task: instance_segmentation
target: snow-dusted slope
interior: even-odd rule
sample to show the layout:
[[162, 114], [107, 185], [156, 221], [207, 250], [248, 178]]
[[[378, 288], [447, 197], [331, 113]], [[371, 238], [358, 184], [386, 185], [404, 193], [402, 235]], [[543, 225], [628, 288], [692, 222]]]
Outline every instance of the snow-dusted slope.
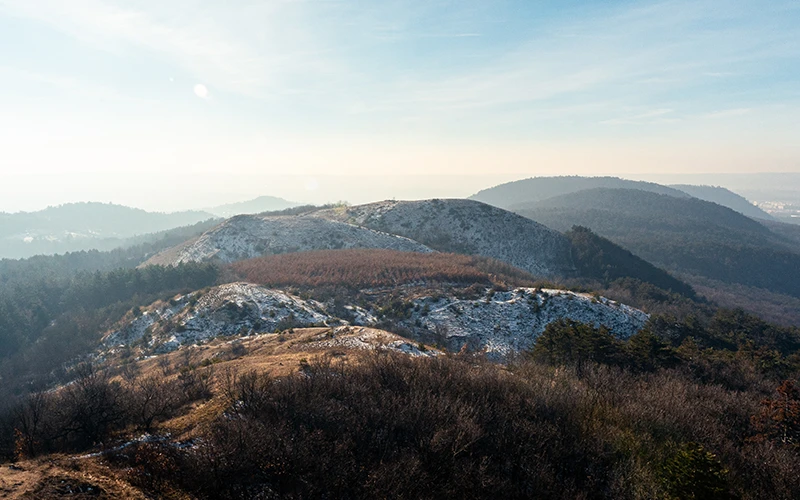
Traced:
[[511, 291], [494, 293], [490, 291], [474, 300], [464, 300], [453, 297], [425, 297], [415, 300], [415, 306], [411, 317], [402, 321], [403, 325], [425, 340], [434, 341], [452, 350], [457, 350], [466, 343], [473, 350], [485, 349], [490, 355], [501, 356], [530, 348], [549, 323], [564, 318], [598, 326], [605, 326], [615, 335], [621, 338], [627, 338], [639, 331], [649, 318], [647, 314], [637, 309], [599, 297], [560, 290], [519, 288]]
[[243, 215], [229, 219], [205, 233], [197, 239], [153, 257], [144, 264], [160, 264], [165, 265], [216, 260], [223, 262], [231, 262], [266, 255], [303, 251], [346, 248], [374, 248], [418, 252], [431, 252], [432, 250], [426, 246], [406, 238], [337, 221], [314, 217], [290, 216], [265, 216]]
[[[549, 322], [564, 318], [609, 328], [613, 334], [621, 338], [626, 338], [641, 330], [649, 316], [636, 309], [594, 296], [558, 290], [520, 288], [505, 292], [486, 291], [472, 299], [460, 299], [453, 296], [419, 297], [413, 300], [410, 316], [383, 325], [386, 329], [411, 333], [413, 337], [457, 351], [466, 343], [471, 350], [485, 350], [494, 357], [500, 357], [531, 347]], [[284, 292], [246, 283], [233, 283], [177, 297], [167, 303], [159, 302], [110, 333], [103, 342], [106, 349], [124, 345], [141, 345], [147, 351], [159, 353], [172, 351], [183, 345], [192, 345], [222, 336], [270, 333], [286, 329], [316, 326], [341, 326], [347, 323], [329, 314], [324, 304], [311, 300], [304, 300]], [[353, 311], [356, 325], [369, 326], [378, 323], [376, 311], [369, 312], [356, 306], [345, 306]], [[336, 347], [338, 334], [325, 338], [320, 347]], [[347, 335], [347, 346], [354, 347], [368, 341]]]
[[323, 325], [333, 319], [324, 312], [322, 305], [314, 301], [304, 300], [283, 292], [245, 283], [233, 283], [213, 288], [204, 294], [198, 292], [174, 298], [169, 304], [155, 304], [137, 318], [108, 335], [103, 344], [107, 346], [129, 345], [143, 340], [148, 347], [158, 352], [167, 352], [186, 344], [195, 344], [218, 336], [270, 332], [284, 328]]
[[365, 327], [340, 326], [332, 329], [309, 342], [305, 347], [325, 350], [329, 349], [380, 350], [388, 350], [403, 353], [415, 357], [427, 357], [440, 355], [444, 353], [437, 349], [430, 349], [416, 343], [411, 342], [406, 338], [381, 330]]
[[358, 225], [411, 238], [437, 250], [486, 256], [506, 262], [538, 276], [564, 276], [574, 272], [569, 241], [561, 234], [531, 220], [510, 212], [475, 201], [457, 199], [437, 200], [439, 199], [419, 201], [387, 201], [351, 207], [322, 210], [310, 215]]

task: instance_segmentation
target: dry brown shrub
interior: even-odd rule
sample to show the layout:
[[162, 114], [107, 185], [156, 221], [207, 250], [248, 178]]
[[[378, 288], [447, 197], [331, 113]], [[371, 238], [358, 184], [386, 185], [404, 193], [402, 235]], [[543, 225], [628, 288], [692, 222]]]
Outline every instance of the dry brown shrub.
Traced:
[[439, 253], [426, 254], [377, 249], [351, 249], [292, 253], [262, 257], [232, 264], [231, 268], [238, 277], [247, 281], [270, 286], [294, 286], [309, 287], [342, 286], [354, 288], [386, 287], [400, 284], [424, 282], [477, 283], [491, 284], [500, 283], [529, 284], [534, 280], [531, 276], [511, 266], [484, 258], [464, 255]]

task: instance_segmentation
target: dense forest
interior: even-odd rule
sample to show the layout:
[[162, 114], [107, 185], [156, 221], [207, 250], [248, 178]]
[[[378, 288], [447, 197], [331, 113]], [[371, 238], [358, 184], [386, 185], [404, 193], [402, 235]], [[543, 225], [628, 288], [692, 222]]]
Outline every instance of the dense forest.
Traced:
[[154, 266], [143, 269], [121, 269], [105, 272], [79, 272], [69, 277], [51, 278], [44, 276], [28, 281], [4, 282], [0, 290], [0, 377], [3, 383], [0, 389], [0, 397], [10, 392], [24, 391], [27, 383], [45, 384], [52, 383], [62, 377], [65, 364], [81, 357], [95, 348], [102, 333], [132, 308], [147, 305], [157, 299], [168, 298], [181, 291], [190, 291], [212, 285], [217, 281], [218, 271], [215, 266], [204, 264], [187, 264], [169, 268]]
[[575, 226], [564, 234], [571, 240], [573, 251], [573, 258], [577, 268], [578, 274], [583, 279], [599, 281], [603, 287], [607, 287], [617, 280], [624, 279], [635, 279], [667, 291], [676, 293], [692, 299], [697, 297], [691, 286], [672, 276], [665, 271], [636, 256], [630, 252], [608, 240], [597, 235], [587, 228], [580, 226]]

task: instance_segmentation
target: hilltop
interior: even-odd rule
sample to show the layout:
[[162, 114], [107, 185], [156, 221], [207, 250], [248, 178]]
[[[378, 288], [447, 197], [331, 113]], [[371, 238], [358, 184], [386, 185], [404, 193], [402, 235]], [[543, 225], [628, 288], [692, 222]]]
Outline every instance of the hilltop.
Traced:
[[309, 215], [354, 224], [407, 237], [440, 251], [485, 256], [505, 262], [537, 276], [566, 276], [574, 274], [569, 241], [556, 231], [513, 213], [476, 201], [456, 199], [434, 199], [419, 201], [387, 201], [357, 206], [328, 209], [315, 212]]
[[[567, 237], [549, 228], [513, 213], [478, 202], [466, 200], [426, 200], [421, 201], [389, 201], [351, 207], [300, 207], [287, 210], [278, 215], [239, 216], [228, 220], [197, 238], [162, 252], [146, 261], [143, 265], [173, 265], [184, 262], [211, 262], [230, 263], [262, 256], [313, 252], [317, 250], [371, 248], [427, 253], [433, 251], [492, 259], [497, 273], [497, 262], [528, 273], [531, 279], [550, 278], [605, 290], [627, 278], [624, 288], [638, 287], [638, 283], [648, 283], [664, 291], [695, 298], [691, 287], [607, 240], [601, 242], [584, 238]], [[276, 282], [278, 268], [297, 265], [297, 258], [286, 257], [267, 269], [263, 263], [253, 264], [267, 270], [272, 280], [269, 284], [286, 284], [286, 276]], [[337, 254], [320, 254], [316, 262], [303, 261], [303, 265], [308, 266], [316, 280], [331, 270], [314, 267], [321, 262], [338, 258]], [[370, 263], [374, 253], [352, 257]], [[288, 277], [303, 282], [296, 272]], [[457, 262], [457, 257], [442, 257]], [[400, 260], [395, 254], [393, 261]]]

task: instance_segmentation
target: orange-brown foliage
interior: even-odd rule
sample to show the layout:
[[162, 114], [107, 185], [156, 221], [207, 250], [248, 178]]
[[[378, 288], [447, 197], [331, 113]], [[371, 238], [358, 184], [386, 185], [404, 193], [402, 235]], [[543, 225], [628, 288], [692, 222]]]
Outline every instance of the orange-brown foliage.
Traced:
[[268, 256], [234, 263], [231, 268], [239, 278], [259, 284], [274, 286], [292, 285], [305, 287], [342, 286], [357, 288], [391, 286], [400, 284], [422, 282], [482, 283], [489, 284], [499, 282], [522, 285], [532, 283], [532, 277], [510, 266], [483, 258], [464, 255], [437, 253], [426, 254], [377, 249], [349, 249], [305, 252]]

